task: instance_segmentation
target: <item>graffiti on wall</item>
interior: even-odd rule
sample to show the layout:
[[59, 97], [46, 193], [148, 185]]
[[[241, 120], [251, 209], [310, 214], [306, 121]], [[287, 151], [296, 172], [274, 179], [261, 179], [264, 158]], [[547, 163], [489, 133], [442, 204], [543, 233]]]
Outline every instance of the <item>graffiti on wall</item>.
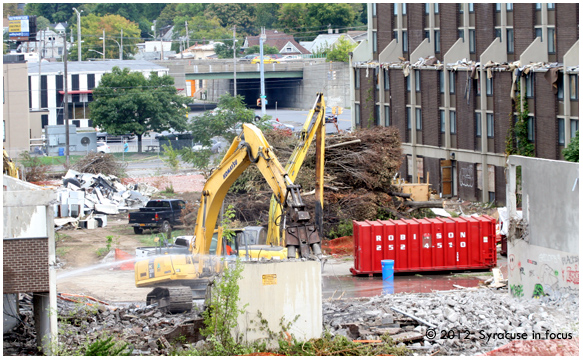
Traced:
[[519, 284], [518, 285], [514, 284], [513, 284], [511, 285], [510, 286], [510, 291], [512, 296], [520, 298], [524, 296], [523, 289], [523, 285]]
[[460, 168], [460, 186], [465, 187], [470, 187], [470, 188], [474, 186], [474, 171], [473, 164], [472, 166], [471, 164], [466, 167]]

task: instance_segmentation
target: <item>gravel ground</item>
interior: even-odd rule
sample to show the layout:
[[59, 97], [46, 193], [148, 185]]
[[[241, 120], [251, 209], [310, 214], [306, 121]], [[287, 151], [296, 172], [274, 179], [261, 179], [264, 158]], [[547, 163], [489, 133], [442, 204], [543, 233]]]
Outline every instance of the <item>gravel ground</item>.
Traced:
[[[411, 345], [417, 355], [433, 354], [438, 351], [440, 355], [476, 355], [483, 354], [510, 342], [518, 336], [523, 336], [527, 339], [533, 339], [533, 334], [540, 335], [539, 339], [578, 338], [579, 318], [579, 303], [578, 294], [567, 294], [557, 299], [518, 299], [510, 296], [507, 289], [497, 290], [486, 288], [468, 288], [468, 289], [420, 294], [388, 294], [358, 301], [348, 300], [327, 302], [323, 304], [324, 326], [334, 334], [339, 334], [358, 339], [374, 339], [381, 333], [388, 330], [393, 317], [398, 314], [391, 309], [391, 306], [435, 325], [435, 328], [422, 324], [408, 330], [424, 335], [423, 341]], [[356, 324], [358, 331], [352, 331], [346, 324]]]

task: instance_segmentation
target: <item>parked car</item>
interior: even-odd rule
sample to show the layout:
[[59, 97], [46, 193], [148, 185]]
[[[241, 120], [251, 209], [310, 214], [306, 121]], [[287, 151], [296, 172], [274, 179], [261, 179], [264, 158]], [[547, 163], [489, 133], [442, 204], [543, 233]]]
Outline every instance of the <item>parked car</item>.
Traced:
[[293, 61], [302, 60], [302, 57], [299, 55], [285, 55], [278, 59], [280, 61]]
[[250, 55], [246, 55], [238, 59], [239, 61], [248, 62], [252, 61], [253, 59], [259, 55], [260, 54], [248, 54]]
[[110, 153], [110, 147], [104, 142], [97, 142], [97, 152], [102, 153]]
[[135, 135], [130, 133], [125, 134], [121, 135], [113, 135], [109, 134], [106, 132], [97, 132], [97, 140], [106, 141], [116, 142], [120, 142], [124, 140], [133, 140], [135, 137]]
[[158, 229], [164, 233], [170, 233], [172, 226], [181, 224], [180, 217], [182, 211], [185, 207], [185, 201], [174, 199], [165, 200], [165, 199], [149, 200], [145, 207], [140, 208], [138, 212], [130, 212], [128, 215], [128, 224], [133, 227], [135, 234], [142, 234], [144, 229]]
[[[279, 63], [280, 63], [279, 61], [271, 57], [267, 56], [264, 55], [263, 60], [264, 64]], [[259, 64], [261, 60], [260, 61], [260, 56], [256, 56], [251, 62], [251, 64]]]

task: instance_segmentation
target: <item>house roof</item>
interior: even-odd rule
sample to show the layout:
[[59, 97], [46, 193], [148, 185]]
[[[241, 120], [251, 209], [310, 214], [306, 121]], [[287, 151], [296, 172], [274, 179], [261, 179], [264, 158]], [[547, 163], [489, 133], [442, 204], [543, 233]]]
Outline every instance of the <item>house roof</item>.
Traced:
[[[74, 61], [68, 62], [68, 73], [72, 74], [79, 73], [101, 73], [110, 72], [115, 65], [122, 69], [127, 67], [132, 71], [161, 71], [168, 70], [166, 67], [158, 65], [148, 61], [140, 60], [106, 60], [104, 61]], [[41, 74], [55, 74], [64, 71], [64, 66], [62, 62], [43, 62], [41, 70]], [[28, 75], [38, 75], [38, 67], [33, 66], [28, 68]]]
[[[281, 53], [283, 48], [289, 43], [290, 43], [297, 49], [299, 53], [304, 54], [309, 54], [311, 52], [294, 40], [293, 36], [280, 32], [276, 30], [265, 30], [266, 38], [265, 44], [276, 47]], [[247, 36], [246, 41], [247, 47], [259, 45], [259, 36]]]
[[349, 35], [343, 33], [339, 34], [320, 34], [312, 41], [307, 49], [312, 52], [325, 49], [331, 46], [337, 42], [340, 37], [344, 36], [344, 38], [353, 43], [355, 42]]

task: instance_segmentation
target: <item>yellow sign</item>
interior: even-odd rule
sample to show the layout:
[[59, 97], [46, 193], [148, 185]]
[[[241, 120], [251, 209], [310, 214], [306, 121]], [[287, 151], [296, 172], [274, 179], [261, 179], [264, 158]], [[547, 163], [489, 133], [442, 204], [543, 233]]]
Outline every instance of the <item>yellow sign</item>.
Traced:
[[21, 32], [21, 20], [10, 20], [9, 23], [9, 32]]
[[276, 285], [277, 283], [277, 275], [275, 274], [266, 274], [262, 275], [262, 284], [265, 285]]

